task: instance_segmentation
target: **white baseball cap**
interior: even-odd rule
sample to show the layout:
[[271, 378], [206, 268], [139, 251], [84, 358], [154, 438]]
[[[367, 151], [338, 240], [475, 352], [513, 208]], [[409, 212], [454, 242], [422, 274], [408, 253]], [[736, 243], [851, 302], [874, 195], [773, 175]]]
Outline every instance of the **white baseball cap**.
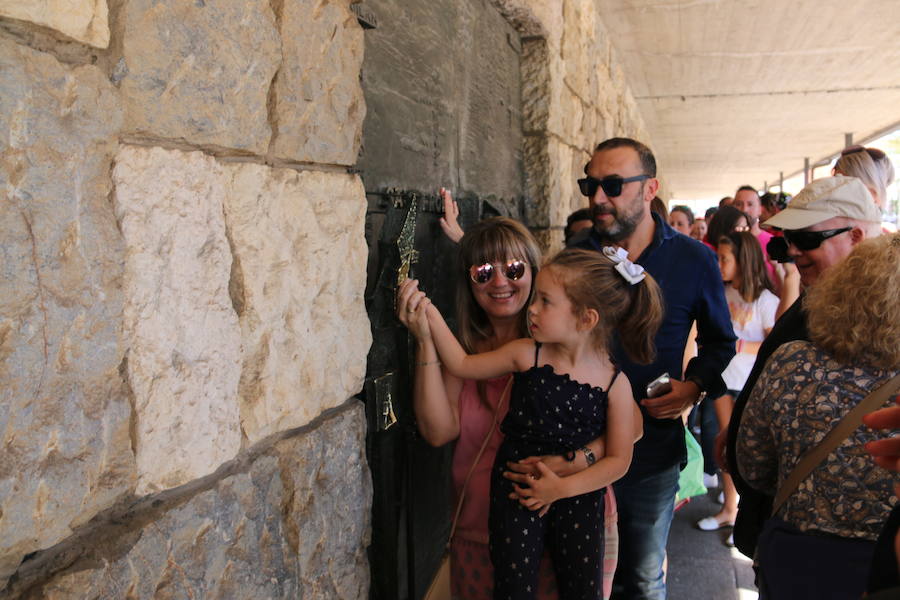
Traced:
[[803, 229], [834, 217], [845, 217], [861, 221], [880, 223], [882, 219], [881, 210], [876, 204], [867, 187], [857, 177], [834, 176], [815, 180], [802, 189], [790, 202], [786, 208], [765, 222], [765, 225], [791, 230]]

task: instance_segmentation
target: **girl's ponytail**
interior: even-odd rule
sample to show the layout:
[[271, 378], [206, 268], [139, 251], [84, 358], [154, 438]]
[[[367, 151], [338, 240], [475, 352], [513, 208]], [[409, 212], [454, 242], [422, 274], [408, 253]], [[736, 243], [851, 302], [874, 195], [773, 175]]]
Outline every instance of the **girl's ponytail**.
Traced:
[[634, 360], [642, 364], [650, 364], [656, 357], [655, 336], [663, 320], [664, 310], [661, 293], [658, 285], [649, 273], [645, 273], [643, 280], [631, 286], [632, 299], [617, 327], [618, 338], [625, 352]]

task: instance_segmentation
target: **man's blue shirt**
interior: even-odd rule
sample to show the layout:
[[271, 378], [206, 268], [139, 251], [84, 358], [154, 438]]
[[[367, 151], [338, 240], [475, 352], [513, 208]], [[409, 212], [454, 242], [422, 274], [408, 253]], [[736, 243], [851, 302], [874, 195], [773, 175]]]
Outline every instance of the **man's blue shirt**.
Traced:
[[[613, 358], [629, 378], [637, 403], [644, 398], [646, 385], [664, 372], [677, 379], [698, 378], [711, 401], [726, 391], [720, 376], [735, 353], [735, 337], [716, 258], [707, 246], [672, 229], [657, 214], [652, 213], [655, 225], [653, 240], [636, 262], [654, 277], [663, 294], [665, 310], [663, 323], [655, 338], [657, 355], [654, 363], [643, 365], [631, 361], [616, 341], [613, 345]], [[654, 419], [641, 407], [644, 420], [644, 435], [636, 445], [630, 474], [649, 474], [687, 461], [682, 422], [678, 419]], [[697, 323], [698, 356], [692, 358], [682, 374], [684, 350], [695, 319]], [[601, 251], [604, 244], [592, 228], [587, 235], [576, 236], [571, 246]]]

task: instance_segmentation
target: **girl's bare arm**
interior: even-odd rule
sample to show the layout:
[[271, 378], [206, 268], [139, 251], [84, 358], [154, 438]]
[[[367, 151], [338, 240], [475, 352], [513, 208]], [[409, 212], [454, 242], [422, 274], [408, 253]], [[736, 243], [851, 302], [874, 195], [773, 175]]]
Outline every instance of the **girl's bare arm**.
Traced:
[[529, 339], [515, 340], [493, 351], [471, 355], [467, 354], [449, 328], [437, 308], [430, 304], [427, 308], [428, 322], [432, 339], [444, 365], [450, 373], [460, 378], [481, 380], [499, 376], [518, 370], [527, 362], [529, 353], [533, 354], [534, 342]]

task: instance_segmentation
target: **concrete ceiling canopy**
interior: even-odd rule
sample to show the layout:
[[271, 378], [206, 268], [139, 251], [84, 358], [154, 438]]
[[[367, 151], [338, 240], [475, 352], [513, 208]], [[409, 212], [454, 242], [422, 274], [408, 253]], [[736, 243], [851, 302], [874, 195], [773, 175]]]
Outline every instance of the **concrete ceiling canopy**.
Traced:
[[676, 199], [705, 199], [731, 195], [740, 184], [758, 185], [802, 170], [805, 156], [814, 162], [842, 149], [846, 132], [859, 142], [900, 124], [900, 3], [895, 0], [799, 0], [785, 3], [781, 0], [626, 0], [597, 3], [653, 141], [661, 172]]

